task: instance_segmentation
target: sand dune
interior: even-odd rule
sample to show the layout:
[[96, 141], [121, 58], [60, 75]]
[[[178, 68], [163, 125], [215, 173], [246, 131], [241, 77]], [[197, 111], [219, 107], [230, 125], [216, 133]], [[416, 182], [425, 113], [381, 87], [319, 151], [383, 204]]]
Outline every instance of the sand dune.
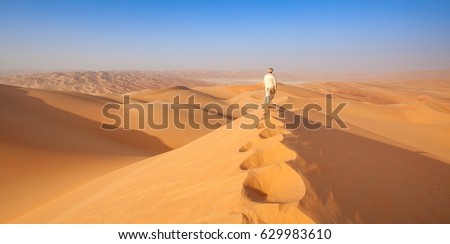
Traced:
[[9, 198], [9, 201], [3, 201], [0, 216], [2, 222], [37, 204], [44, 202], [87, 181], [94, 179], [109, 172], [151, 156], [159, 154], [181, 146], [210, 132], [204, 128], [197, 130], [179, 130], [171, 128], [164, 130], [154, 130], [147, 128], [143, 131], [133, 130], [124, 130], [123, 126], [116, 130], [102, 130], [100, 126], [105, 120], [101, 113], [102, 108], [105, 103], [123, 100], [120, 96], [106, 98], [72, 92], [37, 90], [0, 85], [1, 100], [0, 109], [1, 128], [0, 139], [2, 158], [1, 182], [3, 186], [0, 190], [1, 195]]
[[[50, 91], [1, 86], [0, 120], [2, 127], [0, 138], [2, 154], [2, 198], [11, 200], [2, 203], [0, 221], [15, 223], [450, 223], [450, 141], [448, 137], [450, 130], [450, 88], [439, 81], [414, 83], [402, 82], [320, 82], [293, 85], [281, 84], [274, 101], [278, 105], [292, 103], [294, 108], [282, 114], [280, 109], [251, 111], [248, 118], [225, 114], [234, 119], [231, 130], [223, 126], [217, 129], [179, 130], [172, 126], [167, 130], [137, 129], [136, 113], [132, 113], [132, 130], [102, 131], [98, 125], [104, 118], [98, 112], [106, 102], [121, 101], [122, 97], [114, 94], [95, 96], [72, 92]], [[260, 85], [237, 86], [177, 87], [160, 89], [148, 88], [130, 93], [133, 102], [144, 104], [151, 102], [158, 112], [178, 94], [183, 102], [194, 93], [201, 107], [208, 103], [214, 102], [224, 107], [232, 103], [261, 103], [263, 96]], [[340, 115], [349, 128], [340, 128], [309, 130], [303, 127], [288, 130], [283, 127], [292, 122], [296, 114], [301, 114], [303, 106], [313, 102], [325, 108], [325, 93], [332, 93], [334, 106], [341, 102], [348, 103]], [[263, 122], [251, 129], [243, 129], [238, 126], [251, 120], [250, 115], [268, 119], [277, 126], [273, 129]], [[309, 121], [327, 122], [324, 111], [310, 113]], [[198, 119], [208, 111], [201, 109], [194, 116]]]
[[34, 88], [52, 90], [72, 91], [89, 94], [120, 94], [145, 89], [161, 89], [185, 84], [187, 83], [198, 86], [210, 84], [208, 82], [200, 80], [190, 76], [186, 76], [182, 73], [170, 72], [155, 72], [133, 71], [80, 71], [78, 72], [45, 72], [30, 74], [17, 74], [0, 76], [0, 84], [6, 84], [30, 88]]

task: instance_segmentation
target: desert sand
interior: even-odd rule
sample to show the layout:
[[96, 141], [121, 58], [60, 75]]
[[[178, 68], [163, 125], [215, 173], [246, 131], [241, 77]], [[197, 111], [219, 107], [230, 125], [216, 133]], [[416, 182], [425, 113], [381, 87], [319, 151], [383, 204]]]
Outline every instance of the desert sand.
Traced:
[[[64, 73], [59, 81], [55, 73], [5, 78], [0, 86], [0, 152], [2, 156], [0, 176], [0, 223], [450, 223], [450, 84], [441, 80], [411, 80], [399, 79], [384, 81], [309, 82], [281, 84], [274, 100], [277, 106], [289, 103], [295, 106], [281, 114], [280, 106], [273, 110], [255, 109], [245, 117], [235, 113], [215, 115], [223, 125], [217, 129], [204, 128], [179, 130], [171, 124], [166, 130], [138, 129], [137, 112], [132, 113], [131, 129], [104, 130], [99, 127], [105, 120], [100, 111], [106, 103], [122, 101], [122, 94], [128, 94], [134, 103], [155, 105], [156, 115], [161, 114], [164, 103], [170, 103], [177, 94], [183, 102], [193, 93], [201, 107], [211, 102], [224, 107], [232, 103], [261, 103], [264, 95], [261, 84], [248, 81], [253, 74], [243, 78], [245, 84], [211, 84], [212, 80], [220, 80], [219, 75], [206, 73], [183, 75], [156, 74], [157, 86], [143, 77], [137, 84], [111, 81], [100, 77], [141, 77], [142, 73], [132, 74], [118, 72], [110, 74], [92, 72], [83, 75], [93, 78], [84, 85], [74, 86]], [[348, 103], [339, 115], [349, 128], [334, 127], [311, 130], [302, 127], [285, 129], [306, 104], [315, 103], [325, 108], [325, 93], [333, 93], [333, 104]], [[269, 119], [277, 128], [270, 128], [262, 122], [250, 129], [239, 128], [241, 124], [251, 123], [251, 116]], [[310, 111], [310, 122], [326, 123], [324, 112]], [[194, 114], [197, 121], [208, 111], [201, 109]], [[225, 77], [236, 79], [239, 73]], [[42, 82], [32, 77], [46, 77]], [[232, 124], [232, 129], [225, 128], [227, 122]], [[180, 120], [187, 121], [184, 113]]]

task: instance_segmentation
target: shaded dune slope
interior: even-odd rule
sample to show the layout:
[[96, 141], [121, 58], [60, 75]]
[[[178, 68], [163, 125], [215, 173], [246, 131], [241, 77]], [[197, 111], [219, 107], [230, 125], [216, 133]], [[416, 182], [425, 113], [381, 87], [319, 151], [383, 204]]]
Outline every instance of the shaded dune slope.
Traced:
[[[297, 152], [299, 156], [292, 165], [300, 172], [307, 185], [306, 195], [299, 206], [314, 219], [321, 223], [450, 223], [450, 217], [449, 207], [450, 203], [450, 164], [434, 159], [418, 151], [409, 150], [381, 142], [386, 139], [373, 134], [368, 137], [369, 132], [350, 125], [352, 133], [344, 130], [322, 128], [314, 131], [303, 128], [296, 129], [282, 142], [289, 148]], [[287, 111], [286, 120], [292, 120], [293, 113]], [[364, 135], [358, 135], [358, 131]]]

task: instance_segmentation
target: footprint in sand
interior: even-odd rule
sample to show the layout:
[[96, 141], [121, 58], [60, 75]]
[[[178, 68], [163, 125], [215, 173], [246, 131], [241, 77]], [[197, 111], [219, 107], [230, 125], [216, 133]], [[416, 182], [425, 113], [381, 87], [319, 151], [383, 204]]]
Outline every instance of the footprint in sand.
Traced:
[[293, 203], [281, 204], [260, 204], [249, 208], [242, 213], [242, 223], [249, 224], [261, 224], [270, 223], [274, 224], [277, 223], [281, 224], [310, 223], [314, 223], [314, 221], [305, 214], [301, 212], [298, 208], [298, 203], [294, 202]]
[[266, 128], [262, 130], [259, 135], [262, 138], [269, 138], [281, 133], [279, 129], [270, 129]]
[[299, 173], [285, 163], [272, 164], [267, 166], [250, 170], [243, 184], [243, 195], [254, 202], [264, 202], [279, 203], [298, 202], [305, 196], [305, 185]]
[[283, 162], [293, 160], [296, 158], [296, 153], [293, 151], [285, 147], [282, 143], [278, 142], [274, 142], [265, 145], [256, 149], [253, 153], [240, 164], [240, 168], [245, 170], [259, 167], [279, 162]]
[[241, 147], [240, 146], [239, 152], [245, 152], [249, 150], [252, 146], [252, 143], [251, 142], [247, 142], [246, 144]]

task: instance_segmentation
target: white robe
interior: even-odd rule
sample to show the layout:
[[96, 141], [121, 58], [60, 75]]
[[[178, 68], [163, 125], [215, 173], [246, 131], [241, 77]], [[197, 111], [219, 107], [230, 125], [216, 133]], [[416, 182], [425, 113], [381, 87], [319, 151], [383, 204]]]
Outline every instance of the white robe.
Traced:
[[265, 74], [263, 82], [265, 86], [265, 96], [270, 96], [270, 90], [277, 86], [277, 82], [275, 76], [271, 73]]

